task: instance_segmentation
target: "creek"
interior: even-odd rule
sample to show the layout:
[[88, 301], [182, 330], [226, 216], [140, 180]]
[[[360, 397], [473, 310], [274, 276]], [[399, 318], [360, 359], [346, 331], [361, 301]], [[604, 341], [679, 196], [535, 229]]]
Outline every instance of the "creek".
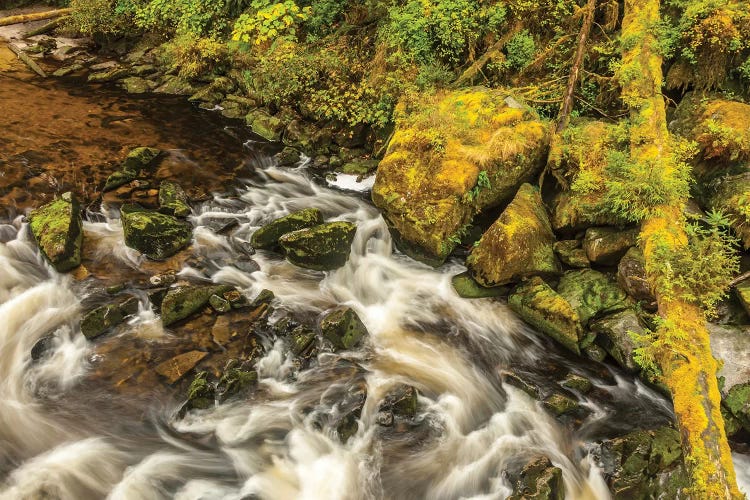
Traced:
[[[636, 429], [658, 427], [672, 420], [670, 402], [635, 379], [604, 365], [571, 357], [522, 323], [500, 300], [458, 298], [450, 278], [466, 268], [455, 258], [436, 270], [396, 252], [386, 224], [368, 198], [367, 184], [343, 178], [333, 187], [304, 163], [294, 168], [275, 167], [270, 146], [255, 141], [240, 126], [194, 108], [178, 97], [128, 97], [113, 90], [55, 82], [35, 83], [14, 63], [0, 74], [2, 201], [0, 220], [0, 498], [137, 499], [504, 498], [513, 491], [504, 471], [542, 453], [562, 470], [567, 498], [602, 499], [611, 496], [590, 452], [597, 441]], [[149, 304], [142, 280], [168, 267], [189, 282], [231, 284], [251, 299], [266, 288], [275, 294], [270, 324], [289, 316], [311, 321], [340, 304], [355, 309], [370, 335], [358, 348], [338, 353], [322, 350], [302, 364], [289, 351], [289, 339], [270, 330], [253, 332], [263, 352], [256, 365], [258, 386], [249, 396], [180, 416], [186, 385], [167, 386], [153, 372], [154, 358], [182, 344], [200, 345], [218, 359], [226, 352], [209, 339], [218, 319], [211, 313], [174, 328], [164, 328]], [[101, 184], [124, 147], [153, 145], [169, 152], [159, 176], [178, 179], [198, 202], [193, 203], [194, 242], [180, 257], [163, 264], [151, 262], [124, 245], [115, 197], [87, 204], [84, 219], [86, 276], [59, 275], [41, 257], [22, 214], [56, 192]], [[326, 219], [354, 222], [358, 227], [347, 264], [332, 272], [302, 270], [271, 251], [248, 251], [251, 233], [272, 219], [309, 207], [319, 208]], [[503, 382], [503, 372], [522, 370], [542, 385], [555, 383], [549, 373], [577, 373], [593, 381], [597, 397], [583, 398], [586, 415], [574, 426], [556, 420], [523, 391]], [[89, 342], [80, 332], [81, 313], [104, 300], [102, 289], [120, 283], [139, 300], [139, 312], [108, 335]], [[411, 421], [387, 427], [378, 423], [379, 401], [396, 384], [409, 384], [419, 391], [417, 416]], [[366, 393], [356, 432], [344, 443], [335, 428], [353, 399]], [[50, 338], [47, 354], [34, 361], [31, 349], [44, 337]], [[741, 480], [747, 482], [748, 459], [735, 455]], [[235, 221], [232, 232], [218, 230]]]

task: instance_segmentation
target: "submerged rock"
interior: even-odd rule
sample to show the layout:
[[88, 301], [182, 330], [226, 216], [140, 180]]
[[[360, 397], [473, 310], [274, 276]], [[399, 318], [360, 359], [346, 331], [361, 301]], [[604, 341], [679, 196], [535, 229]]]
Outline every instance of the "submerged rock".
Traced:
[[175, 383], [188, 373], [202, 360], [209, 354], [206, 352], [194, 350], [176, 356], [156, 366], [155, 371], [159, 374], [165, 377], [170, 384]]
[[627, 297], [624, 291], [618, 287], [616, 283], [601, 272], [589, 269], [570, 271], [564, 274], [559, 283], [557, 291], [577, 312], [582, 325], [588, 324], [589, 320], [597, 316], [625, 309], [628, 307]]
[[540, 331], [575, 353], [580, 354], [579, 342], [583, 335], [580, 319], [576, 311], [566, 299], [556, 292], [539, 277], [533, 277], [515, 289], [510, 295], [508, 301], [509, 306], [525, 321]]
[[547, 457], [540, 456], [532, 459], [524, 465], [514, 485], [513, 493], [508, 498], [508, 500], [565, 500], [565, 491], [561, 469], [554, 466]]
[[333, 343], [336, 348], [343, 349], [350, 349], [358, 344], [368, 333], [366, 328], [355, 311], [348, 307], [342, 307], [325, 314], [319, 322], [319, 327], [323, 336]]
[[121, 207], [121, 216], [125, 241], [126, 245], [139, 251], [154, 260], [162, 260], [173, 255], [188, 245], [192, 238], [192, 226], [187, 222], [179, 220], [175, 217], [146, 209], [134, 204], [126, 204]]
[[465, 298], [485, 298], [501, 296], [507, 294], [509, 288], [503, 287], [483, 287], [472, 277], [469, 271], [453, 276], [451, 281], [453, 288], [460, 297]]
[[163, 325], [168, 326], [176, 322], [186, 318], [200, 310], [208, 304], [210, 299], [214, 295], [220, 295], [233, 289], [231, 286], [223, 285], [214, 285], [212, 286], [186, 286], [174, 288], [169, 290], [161, 301], [161, 316]]
[[615, 265], [626, 252], [637, 243], [637, 238], [639, 233], [638, 229], [623, 230], [606, 227], [596, 227], [587, 229], [583, 243], [583, 247], [589, 261], [602, 265]]
[[69, 192], [64, 194], [58, 199], [35, 210], [29, 216], [29, 224], [33, 235], [43, 255], [58, 272], [66, 272], [80, 265], [83, 239], [82, 220], [79, 204], [74, 194]]
[[288, 261], [298, 266], [315, 270], [332, 270], [343, 266], [348, 259], [356, 231], [356, 224], [341, 221], [322, 224], [314, 227], [293, 232], [286, 234], [279, 239], [279, 243], [284, 250]]
[[81, 332], [89, 340], [94, 338], [104, 333], [108, 330], [124, 322], [125, 318], [138, 312], [139, 302], [136, 297], [130, 297], [124, 301], [117, 303], [104, 305], [86, 313], [83, 317], [81, 323]]
[[549, 136], [548, 127], [528, 108], [510, 107], [505, 101], [508, 91], [477, 88], [456, 91], [447, 91], [430, 96], [408, 108], [406, 102], [398, 105], [396, 128], [384, 158], [379, 164], [372, 193], [373, 202], [381, 210], [401, 249], [415, 258], [431, 264], [441, 264], [457, 245], [464, 229], [479, 211], [508, 202], [524, 182], [529, 182], [538, 174], [545, 160]]
[[274, 220], [255, 231], [251, 237], [250, 243], [254, 248], [261, 249], [272, 249], [278, 246], [278, 240], [284, 235], [299, 230], [316, 226], [323, 223], [323, 217], [321, 211], [316, 208], [307, 208]]
[[179, 217], [186, 217], [191, 214], [191, 209], [188, 203], [188, 197], [180, 185], [170, 181], [162, 181], [159, 188], [158, 201], [159, 199], [159, 211], [162, 213]]
[[418, 404], [418, 390], [412, 386], [400, 384], [394, 388], [389, 390], [379, 408], [379, 412], [389, 412], [397, 417], [408, 418], [412, 418], [416, 416]]
[[106, 192], [117, 188], [134, 180], [140, 175], [143, 169], [149, 168], [159, 155], [161, 151], [157, 148], [145, 147], [138, 147], [131, 150], [121, 165], [120, 170], [115, 172], [108, 177], [102, 190]]
[[501, 215], [484, 234], [467, 259], [467, 265], [479, 284], [487, 287], [508, 284], [533, 275], [550, 275], [559, 273], [561, 269], [554, 252], [553, 247], [555, 240], [539, 191], [529, 184], [523, 184], [512, 201]]

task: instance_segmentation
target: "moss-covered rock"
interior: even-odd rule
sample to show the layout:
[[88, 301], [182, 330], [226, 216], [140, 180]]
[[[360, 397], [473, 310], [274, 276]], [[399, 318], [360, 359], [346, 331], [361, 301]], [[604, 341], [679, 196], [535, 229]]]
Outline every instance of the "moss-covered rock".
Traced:
[[594, 227], [587, 230], [583, 241], [583, 247], [589, 261], [602, 265], [615, 265], [627, 251], [637, 243], [638, 229], [634, 229], [622, 230], [614, 228], [604, 227]]
[[590, 392], [593, 387], [591, 380], [578, 374], [570, 373], [565, 378], [561, 383], [563, 387], [577, 391], [582, 394]]
[[224, 285], [213, 285], [211, 286], [185, 286], [173, 288], [168, 291], [161, 302], [161, 316], [163, 325], [168, 326], [180, 320], [184, 319], [197, 312], [207, 305], [212, 295], [220, 295], [233, 289], [232, 287]]
[[656, 303], [656, 299], [652, 291], [650, 283], [647, 278], [645, 267], [645, 262], [642, 251], [636, 247], [632, 247], [627, 251], [618, 264], [617, 280], [619, 284], [627, 294], [635, 300], [640, 302], [643, 307], [650, 310], [655, 308]]
[[91, 73], [87, 78], [88, 82], [93, 83], [104, 83], [111, 82], [122, 79], [128, 76], [131, 72], [126, 68], [116, 67], [108, 70]]
[[369, 159], [359, 158], [354, 160], [347, 162], [339, 169], [342, 173], [354, 175], [361, 175], [363, 176], [371, 172], [375, 171], [378, 166], [379, 162], [377, 159]]
[[512, 198], [522, 183], [530, 181], [538, 174], [545, 160], [549, 137], [548, 127], [529, 110], [508, 106], [505, 101], [508, 91], [474, 88], [424, 96], [420, 102], [398, 104], [396, 116], [396, 128], [385, 155], [378, 168], [372, 195], [374, 203], [383, 211], [390, 228], [406, 243], [401, 249], [429, 263], [442, 263], [456, 246], [462, 231], [479, 211], [505, 203]]
[[588, 324], [589, 320], [597, 316], [622, 310], [628, 307], [627, 295], [614, 281], [601, 272], [589, 269], [566, 272], [560, 280], [557, 291], [577, 312], [582, 325]]
[[121, 207], [121, 217], [126, 245], [139, 251], [154, 260], [162, 260], [178, 252], [190, 243], [192, 236], [192, 226], [187, 222], [179, 220], [175, 217], [146, 209], [134, 204], [126, 204]]
[[567, 234], [573, 234], [592, 226], [617, 226], [627, 224], [627, 220], [599, 211], [597, 207], [602, 204], [602, 195], [592, 196], [590, 200], [582, 200], [580, 196], [575, 196], [568, 191], [558, 193], [554, 196], [551, 205], [551, 225], [556, 232]]
[[741, 424], [750, 433], [750, 382], [735, 385], [729, 389], [723, 400], [723, 404], [729, 411]]
[[523, 184], [512, 201], [499, 217], [484, 234], [467, 259], [467, 265], [476, 281], [483, 286], [497, 286], [519, 281], [524, 278], [535, 275], [551, 275], [559, 273], [561, 269], [553, 249], [555, 239], [539, 191], [529, 184]]
[[556, 242], [553, 246], [554, 251], [562, 263], [570, 267], [577, 268], [586, 268], [591, 266], [585, 251], [581, 246], [581, 242], [578, 240], [564, 240]]
[[578, 314], [568, 301], [556, 292], [539, 277], [533, 277], [515, 289], [509, 297], [508, 304], [522, 319], [540, 331], [575, 353], [580, 354], [579, 343], [583, 335], [580, 319]]
[[543, 405], [547, 411], [549, 411], [552, 415], [556, 417], [575, 412], [580, 411], [582, 408], [576, 399], [565, 394], [559, 393], [554, 393], [543, 399]]
[[232, 397], [240, 394], [256, 384], [258, 379], [258, 375], [257, 371], [248, 369], [240, 364], [238, 360], [230, 360], [225, 367], [222, 376], [218, 382], [216, 389], [218, 399], [222, 402]]
[[215, 391], [214, 387], [208, 380], [208, 372], [202, 371], [197, 374], [189, 386], [187, 396], [187, 402], [183, 407], [183, 411], [187, 411], [193, 409], [207, 409], [214, 406], [215, 396]]
[[58, 199], [35, 210], [29, 216], [29, 224], [33, 235], [43, 255], [58, 272], [66, 272], [80, 265], [83, 240], [82, 220], [79, 204], [74, 194], [69, 192], [64, 194]]
[[634, 352], [640, 345], [633, 339], [631, 334], [645, 335], [645, 331], [636, 314], [631, 308], [594, 321], [590, 326], [592, 331], [597, 334], [596, 343], [606, 350], [609, 355], [626, 371], [630, 373], [637, 373], [641, 370], [634, 358]]
[[295, 265], [306, 268], [323, 271], [336, 269], [344, 265], [349, 257], [352, 243], [356, 233], [356, 224], [341, 221], [327, 223], [309, 228], [296, 231], [283, 235], [279, 240], [279, 244], [285, 251], [287, 260]]
[[542, 456], [533, 458], [523, 466], [518, 478], [515, 482], [513, 492], [508, 498], [508, 500], [564, 500], [565, 496], [565, 489], [561, 469], [554, 466], [548, 458]]
[[319, 225], [323, 223], [323, 217], [321, 211], [316, 208], [307, 208], [274, 220], [255, 231], [251, 237], [250, 243], [254, 248], [261, 249], [272, 249], [277, 247], [279, 238], [284, 235], [295, 231]]
[[459, 296], [463, 298], [485, 298], [501, 296], [507, 294], [509, 288], [503, 287], [483, 287], [472, 277], [469, 271], [453, 276], [451, 282], [454, 289]]
[[188, 197], [180, 185], [170, 181], [162, 181], [159, 188], [158, 200], [159, 202], [159, 211], [162, 213], [179, 217], [186, 217], [191, 214], [191, 209], [188, 203]]
[[721, 211], [729, 218], [731, 226], [741, 240], [745, 250], [750, 249], [750, 170], [739, 174], [723, 176], [713, 182], [706, 198], [708, 207], [713, 210]]
[[104, 333], [108, 330], [122, 323], [126, 317], [137, 313], [139, 304], [138, 298], [132, 297], [118, 303], [109, 304], [101, 306], [90, 311], [83, 316], [80, 327], [83, 335], [88, 339], [92, 339]]
[[319, 327], [324, 337], [331, 341], [337, 349], [349, 349], [357, 345], [368, 333], [366, 328], [354, 310], [348, 307], [342, 307], [334, 310], [324, 315], [319, 322]]
[[291, 351], [294, 355], [303, 357], [311, 351], [314, 347], [316, 337], [316, 333], [310, 328], [304, 325], [300, 325], [292, 330], [290, 334], [291, 340]]
[[150, 168], [161, 152], [158, 148], [144, 147], [137, 147], [130, 151], [121, 165], [120, 170], [115, 172], [108, 177], [103, 188], [104, 192], [110, 191], [130, 182], [136, 179], [144, 169]]
[[379, 412], [389, 412], [396, 417], [407, 418], [412, 418], [417, 414], [418, 398], [418, 393], [417, 389], [411, 386], [403, 384], [399, 384], [389, 391], [379, 406]]
[[738, 298], [749, 315], [750, 313], [750, 278], [737, 284], [735, 289]]
[[281, 119], [271, 115], [260, 109], [256, 109], [248, 113], [245, 118], [246, 123], [252, 130], [256, 134], [269, 141], [279, 141], [285, 128], [285, 126]]
[[212, 295], [209, 299], [209, 303], [214, 310], [218, 313], [224, 313], [229, 312], [232, 308], [232, 306], [228, 300], [221, 296], [217, 295]]
[[127, 93], [132, 94], [137, 94], [148, 93], [152, 89], [152, 85], [150, 81], [142, 77], [136, 76], [132, 76], [124, 79], [120, 82], [121, 85]]

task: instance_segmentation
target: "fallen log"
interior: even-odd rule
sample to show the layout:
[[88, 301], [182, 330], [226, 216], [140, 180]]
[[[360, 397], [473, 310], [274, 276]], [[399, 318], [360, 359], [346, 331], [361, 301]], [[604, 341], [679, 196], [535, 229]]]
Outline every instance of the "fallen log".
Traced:
[[18, 57], [21, 61], [25, 63], [29, 68], [43, 78], [47, 78], [47, 75], [41, 67], [32, 59], [19, 47], [13, 43], [9, 43], [8, 46]]
[[0, 26], [4, 26], [16, 24], [20, 24], [35, 21], [49, 19], [69, 14], [72, 12], [73, 8], [64, 8], [55, 10], [35, 13], [11, 16], [2, 18], [0, 18]]
[[51, 22], [47, 23], [40, 27], [25, 34], [23, 38], [28, 38], [39, 35], [45, 34], [53, 30], [71, 17], [69, 16], [65, 16], [52, 20]]

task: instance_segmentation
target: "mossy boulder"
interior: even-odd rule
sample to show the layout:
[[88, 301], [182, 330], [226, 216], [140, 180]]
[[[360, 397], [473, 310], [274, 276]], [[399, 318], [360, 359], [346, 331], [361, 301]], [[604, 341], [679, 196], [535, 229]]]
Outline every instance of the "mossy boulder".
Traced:
[[159, 149], [148, 147], [137, 147], [130, 151], [121, 165], [120, 170], [115, 172], [108, 177], [103, 188], [104, 192], [110, 191], [130, 182], [139, 177], [144, 169], [150, 168], [161, 152]]
[[529, 184], [523, 184], [510, 204], [484, 234], [467, 259], [467, 264], [473, 276], [480, 285], [488, 287], [497, 286], [519, 281], [524, 278], [535, 275], [554, 275], [560, 272], [561, 268], [553, 249], [555, 239], [539, 191]]
[[126, 317], [137, 313], [139, 305], [138, 298], [132, 297], [118, 303], [109, 304], [98, 307], [90, 311], [83, 316], [80, 327], [83, 335], [88, 339], [92, 339], [104, 333], [110, 329], [122, 323]]
[[250, 243], [254, 248], [261, 249], [272, 249], [277, 247], [280, 237], [291, 232], [319, 225], [323, 223], [323, 217], [321, 211], [316, 208], [307, 208], [274, 220], [256, 230], [251, 237]]
[[192, 409], [199, 409], [203, 410], [208, 409], [214, 406], [215, 398], [215, 388], [208, 380], [208, 373], [204, 371], [197, 373], [189, 387], [187, 394], [187, 401], [181, 411], [188, 411]]
[[532, 459], [524, 465], [514, 485], [513, 492], [508, 498], [508, 500], [565, 500], [565, 490], [562, 473], [562, 469], [554, 466], [547, 457], [540, 456]]
[[148, 257], [155, 260], [162, 260], [173, 255], [190, 243], [192, 236], [192, 227], [188, 222], [182, 221], [172, 216], [149, 210], [134, 204], [126, 204], [121, 207], [121, 214], [125, 243], [129, 247], [136, 249]]
[[489, 288], [481, 286], [471, 275], [469, 271], [461, 273], [452, 277], [451, 282], [454, 289], [459, 296], [463, 298], [484, 298], [495, 297], [507, 294], [508, 290], [506, 287], [493, 287]]
[[42, 254], [58, 272], [66, 272], [80, 265], [83, 240], [82, 218], [79, 204], [74, 194], [69, 192], [64, 194], [58, 199], [31, 212], [29, 219], [30, 228]]
[[583, 247], [586, 253], [588, 260], [594, 263], [602, 265], [616, 265], [628, 249], [636, 245], [639, 232], [638, 229], [631, 229], [623, 230], [615, 228], [603, 227], [594, 227], [587, 229], [583, 242]]
[[620, 261], [618, 265], [617, 278], [618, 283], [628, 295], [638, 302], [645, 308], [650, 310], [655, 308], [656, 304], [656, 299], [646, 274], [645, 265], [645, 260], [642, 251], [636, 247], [631, 247], [625, 254]]
[[179, 217], [186, 217], [191, 214], [191, 209], [188, 203], [188, 197], [180, 185], [170, 181], [162, 181], [159, 188], [158, 198], [159, 204], [159, 211], [162, 213]]
[[324, 315], [319, 322], [319, 328], [324, 337], [333, 343], [336, 348], [341, 349], [350, 349], [358, 344], [368, 333], [365, 326], [355, 311], [348, 307], [342, 307], [334, 310]]
[[612, 226], [625, 225], [629, 221], [619, 217], [599, 211], [602, 201], [601, 195], [591, 195], [589, 200], [584, 200], [582, 196], [577, 196], [568, 191], [557, 193], [553, 198], [551, 204], [551, 224], [555, 232], [571, 235], [592, 226]]
[[246, 124], [251, 128], [254, 133], [267, 140], [274, 142], [280, 140], [285, 128], [283, 121], [276, 117], [271, 115], [260, 109], [256, 109], [248, 113], [245, 118]]
[[279, 238], [279, 243], [285, 252], [288, 261], [298, 266], [310, 269], [323, 271], [336, 269], [343, 266], [348, 259], [356, 232], [356, 224], [340, 221], [322, 224], [317, 226], [288, 233]]
[[597, 335], [596, 343], [606, 350], [609, 355], [626, 371], [630, 373], [637, 373], [641, 370], [634, 358], [634, 353], [636, 349], [642, 346], [633, 339], [632, 334], [645, 335], [645, 331], [636, 313], [631, 308], [592, 322], [590, 326], [592, 331]]
[[599, 271], [586, 269], [566, 272], [560, 280], [557, 291], [577, 312], [580, 320], [585, 327], [589, 320], [598, 316], [626, 309], [629, 306], [626, 293], [617, 285], [615, 281]]
[[530, 109], [508, 105], [505, 100], [509, 92], [478, 87], [459, 91], [446, 91], [424, 97], [418, 102], [400, 102], [396, 111], [396, 128], [384, 157], [379, 165], [372, 193], [373, 201], [382, 211], [398, 242], [403, 242], [401, 249], [414, 257], [431, 264], [442, 263], [456, 246], [462, 231], [479, 211], [509, 202], [522, 184], [535, 178], [544, 164], [549, 140], [549, 128]]
[[683, 463], [679, 432], [669, 427], [662, 427], [655, 430], [637, 430], [626, 435], [603, 442], [593, 453], [594, 457], [602, 471], [613, 498], [617, 500], [642, 500], [656, 498], [686, 498], [688, 493], [684, 490], [689, 486], [689, 478]]
[[232, 290], [232, 287], [224, 285], [213, 285], [209, 286], [185, 286], [173, 288], [168, 291], [162, 300], [160, 309], [162, 322], [164, 326], [168, 326], [176, 322], [186, 318], [199, 311], [206, 306], [213, 295], [221, 295]]
[[587, 257], [586, 252], [581, 246], [581, 242], [578, 240], [565, 240], [556, 242], [553, 246], [554, 251], [562, 263], [570, 267], [577, 268], [586, 268], [590, 266], [590, 262]]
[[533, 277], [516, 288], [509, 297], [508, 304], [522, 319], [543, 333], [575, 353], [580, 354], [579, 342], [583, 336], [581, 322], [577, 312], [566, 299], [556, 292], [539, 277]]

